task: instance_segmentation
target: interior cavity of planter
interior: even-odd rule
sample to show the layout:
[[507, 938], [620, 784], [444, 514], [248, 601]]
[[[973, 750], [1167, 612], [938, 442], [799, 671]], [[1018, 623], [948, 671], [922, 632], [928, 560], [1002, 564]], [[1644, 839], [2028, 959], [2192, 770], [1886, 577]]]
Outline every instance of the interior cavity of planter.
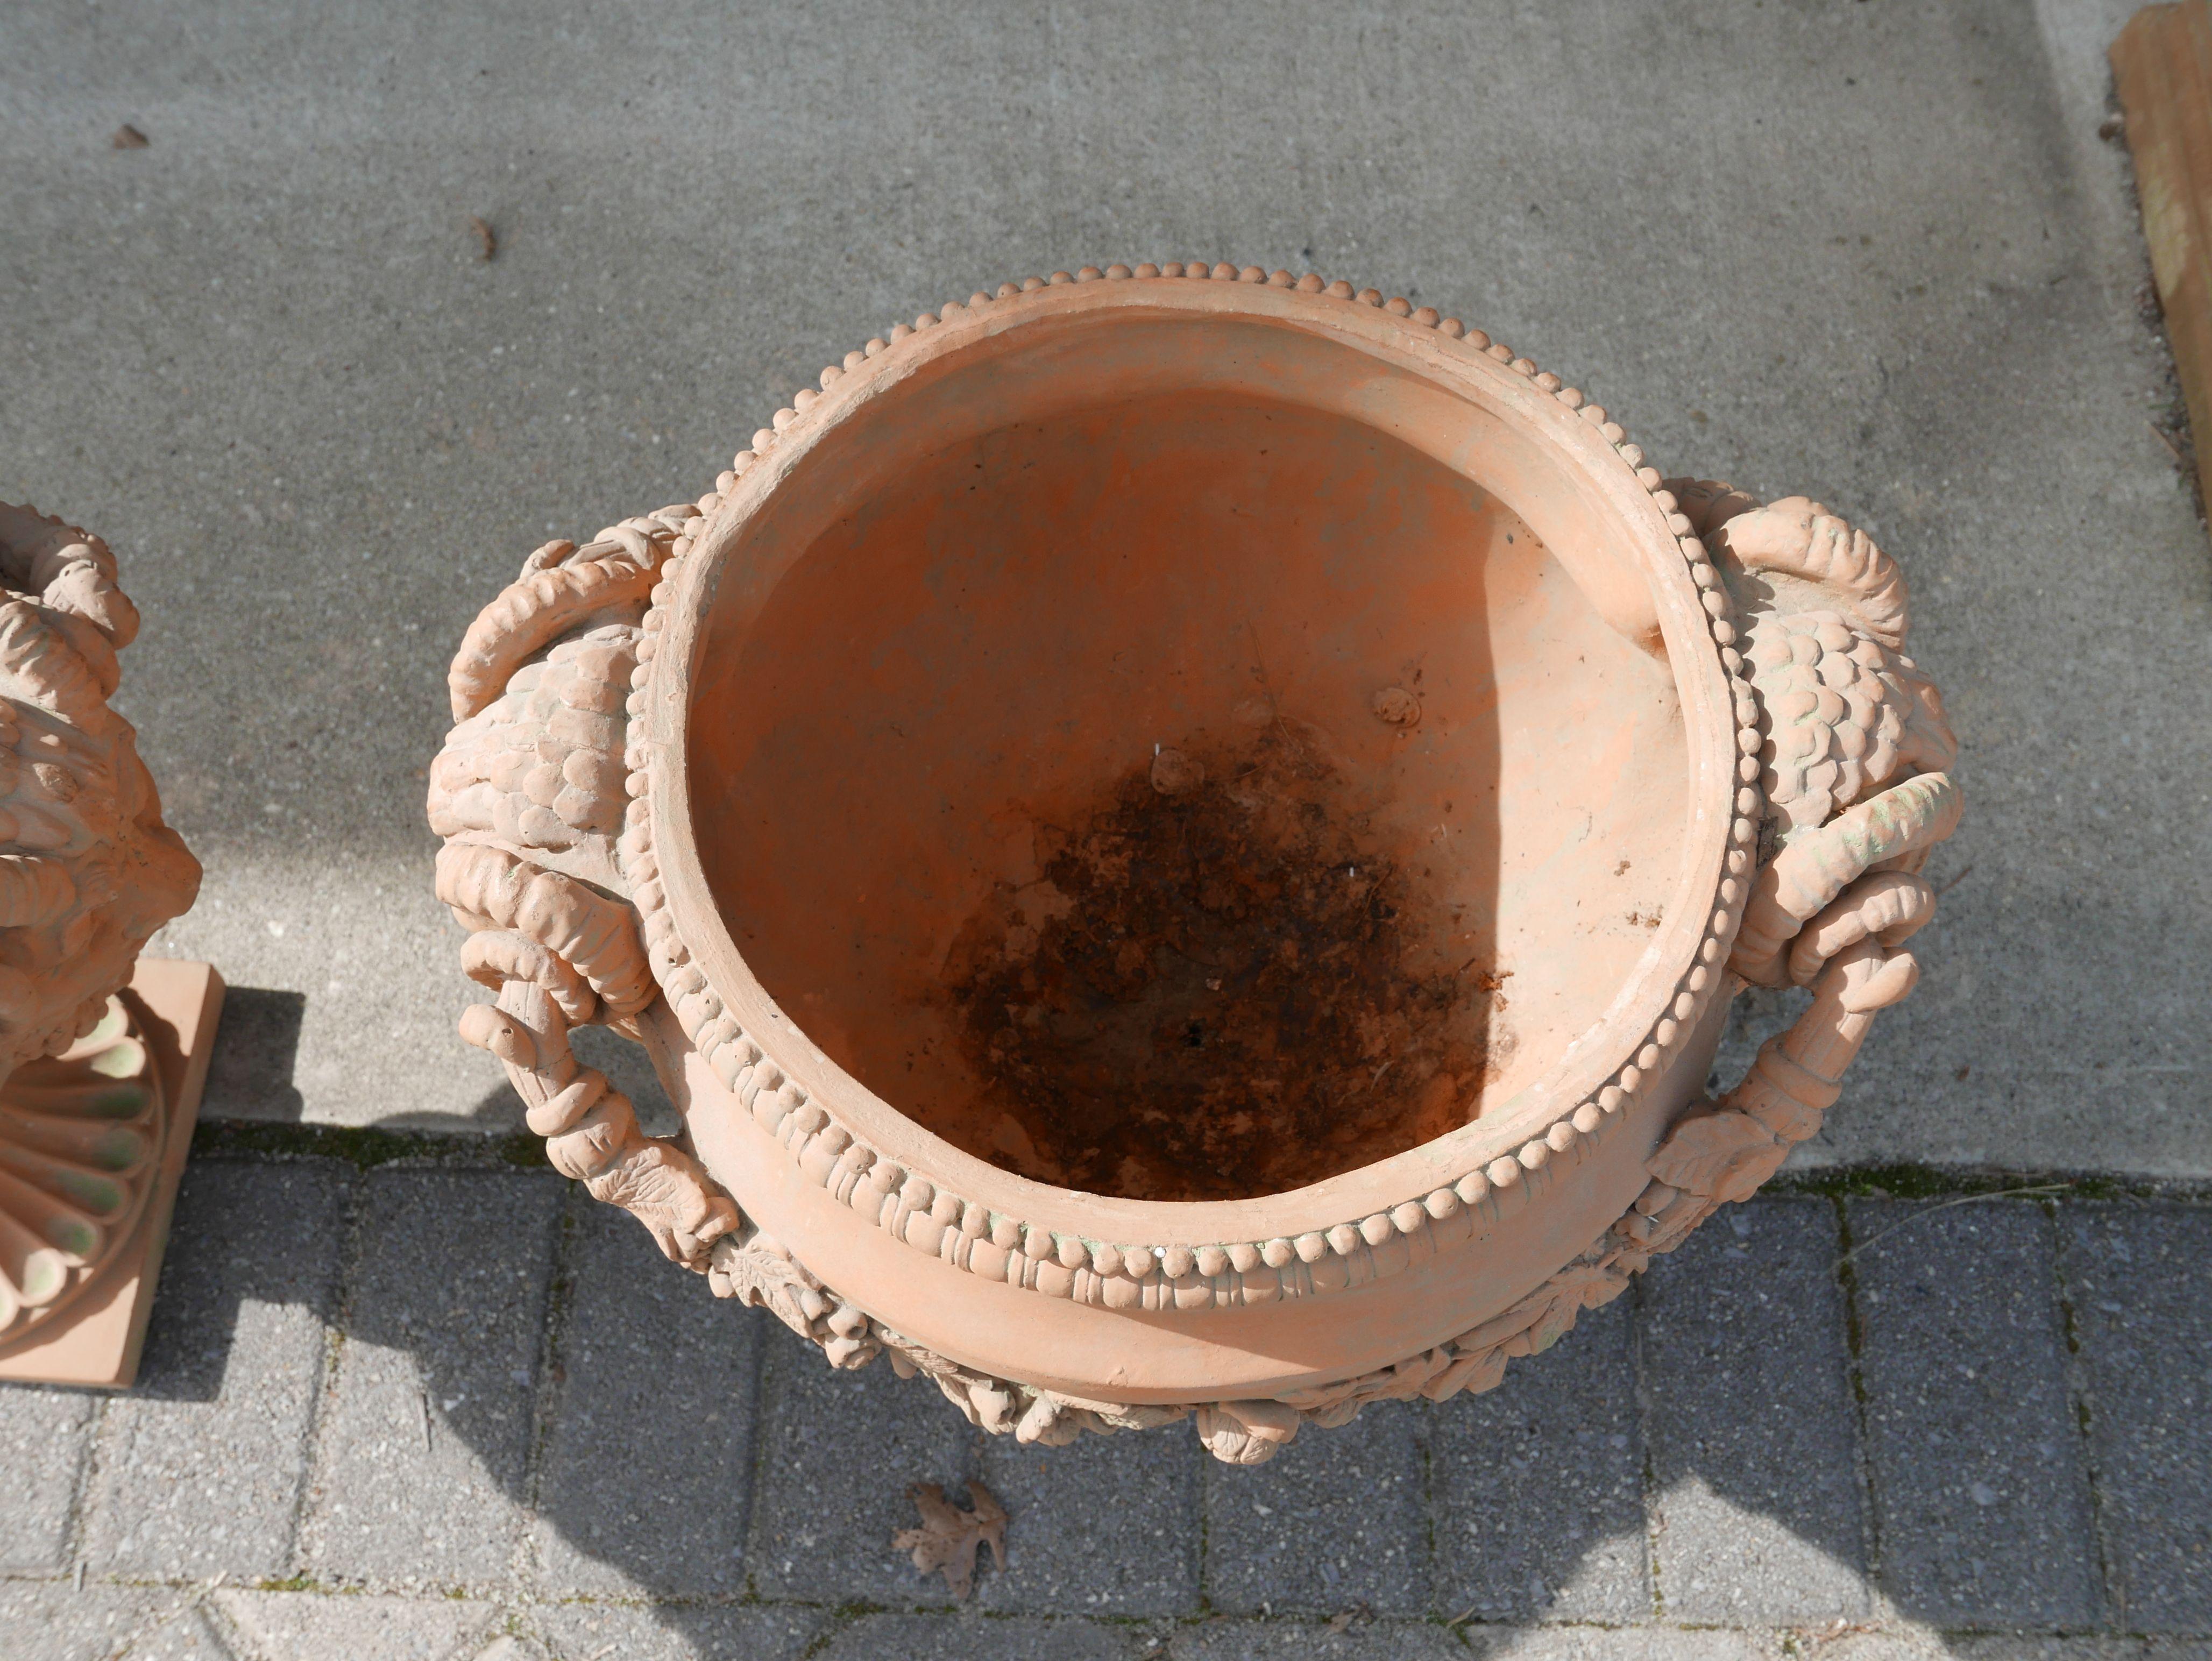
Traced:
[[[1682, 882], [1689, 761], [1678, 698], [1632, 565], [1571, 470], [1467, 398], [1320, 336], [1244, 323], [1135, 317], [996, 337], [896, 383], [835, 422], [763, 500], [718, 573], [689, 718], [695, 834], [726, 925], [764, 990], [823, 1052], [901, 1113], [978, 1158], [1052, 1184], [1148, 1199], [1243, 1198], [1321, 1180], [1412, 1148], [1506, 1102], [1602, 1018], [1652, 942]], [[1223, 827], [1243, 827], [1258, 876], [1229, 895], [1245, 919], [1207, 932], [1206, 886], [1240, 846]], [[1177, 899], [1152, 908], [1104, 891], [1164, 876]], [[1360, 937], [1332, 955], [1328, 931]]]

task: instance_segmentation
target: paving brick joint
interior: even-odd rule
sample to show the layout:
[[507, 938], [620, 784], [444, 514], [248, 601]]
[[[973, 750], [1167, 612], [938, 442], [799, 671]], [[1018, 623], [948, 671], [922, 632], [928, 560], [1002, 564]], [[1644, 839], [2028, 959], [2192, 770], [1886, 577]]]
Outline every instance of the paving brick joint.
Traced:
[[[1733, 1209], [1488, 1397], [1376, 1408], [1250, 1470], [1217, 1465], [1183, 1428], [1046, 1451], [975, 1432], [933, 1391], [879, 1367], [840, 1374], [761, 1312], [732, 1308], [659, 1260], [644, 1231], [544, 1169], [489, 1161], [458, 1143], [456, 1159], [360, 1166], [325, 1157], [211, 1152], [188, 1167], [140, 1385], [118, 1396], [23, 1386], [1, 1388], [0, 1654], [16, 1657], [386, 1655], [466, 1658], [1493, 1656], [1920, 1655], [2174, 1656], [2212, 1642], [2211, 1197], [2038, 1196], [1778, 1192]], [[985, 1566], [965, 1607], [890, 1548], [914, 1482], [987, 1483], [1011, 1510], [1008, 1568]]]

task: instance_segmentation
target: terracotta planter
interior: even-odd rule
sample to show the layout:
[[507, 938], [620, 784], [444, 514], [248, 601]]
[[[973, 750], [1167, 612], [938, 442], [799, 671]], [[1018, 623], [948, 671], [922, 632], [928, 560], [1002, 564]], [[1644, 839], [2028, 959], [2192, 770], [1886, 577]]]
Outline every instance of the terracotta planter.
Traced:
[[0, 503], [0, 1379], [118, 1385], [132, 1382], [179, 1172], [187, 1147], [221, 985], [206, 966], [163, 962], [134, 982], [134, 965], [149, 937], [192, 904], [200, 866], [161, 817], [160, 802], [128, 723], [107, 706], [120, 681], [119, 653], [137, 634], [139, 615], [118, 585], [117, 561], [101, 539], [28, 508]]
[[[1173, 264], [1010, 284], [872, 340], [777, 416], [702, 500], [541, 550], [472, 629], [453, 671], [457, 726], [432, 776], [441, 894], [471, 929], [471, 971], [500, 993], [463, 1030], [505, 1058], [556, 1163], [643, 1217], [671, 1254], [821, 1343], [831, 1362], [925, 1371], [979, 1424], [1044, 1441], [1196, 1415], [1216, 1454], [1248, 1462], [1371, 1399], [1487, 1387], [1725, 1200], [1747, 1197], [1816, 1125], [1876, 1009], [1909, 990], [1915, 968], [1899, 946], [1932, 904], [1917, 870], [1958, 813], [1939, 701], [1905, 657], [1902, 581], [1866, 537], [1802, 499], [1761, 506], [1719, 485], [1662, 481], [1606, 412], [1476, 330], [1311, 276]], [[682, 1147], [641, 1137], [627, 1105], [568, 1052], [567, 1026], [596, 1018], [646, 1041], [686, 1121]], [[1810, 1010], [1721, 1104], [1702, 1091], [1730, 997], [1745, 980], [1814, 987]]]

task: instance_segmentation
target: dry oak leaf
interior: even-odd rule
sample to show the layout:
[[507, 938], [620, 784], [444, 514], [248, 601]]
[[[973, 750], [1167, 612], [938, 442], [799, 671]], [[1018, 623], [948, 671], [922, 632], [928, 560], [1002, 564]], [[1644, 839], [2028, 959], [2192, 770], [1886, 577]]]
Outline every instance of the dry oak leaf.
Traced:
[[916, 1568], [923, 1573], [939, 1572], [957, 1599], [965, 1600], [970, 1594], [978, 1546], [988, 1543], [1000, 1572], [1007, 1567], [1003, 1532], [1009, 1515], [984, 1486], [972, 1479], [968, 1484], [971, 1509], [963, 1512], [947, 1500], [939, 1484], [918, 1484], [908, 1491], [924, 1521], [921, 1528], [900, 1531], [891, 1542], [895, 1549], [909, 1552]]

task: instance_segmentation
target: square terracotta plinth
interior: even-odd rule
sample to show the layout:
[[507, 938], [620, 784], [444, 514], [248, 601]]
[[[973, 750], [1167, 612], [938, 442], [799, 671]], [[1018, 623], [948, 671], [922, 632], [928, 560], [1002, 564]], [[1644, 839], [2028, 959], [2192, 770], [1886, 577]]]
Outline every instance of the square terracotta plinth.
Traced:
[[154, 1189], [130, 1240], [65, 1312], [15, 1343], [0, 1348], [0, 1380], [122, 1389], [134, 1383], [182, 1168], [187, 1158], [222, 1000], [224, 984], [211, 965], [143, 957], [124, 995], [143, 1028], [172, 1116]]

